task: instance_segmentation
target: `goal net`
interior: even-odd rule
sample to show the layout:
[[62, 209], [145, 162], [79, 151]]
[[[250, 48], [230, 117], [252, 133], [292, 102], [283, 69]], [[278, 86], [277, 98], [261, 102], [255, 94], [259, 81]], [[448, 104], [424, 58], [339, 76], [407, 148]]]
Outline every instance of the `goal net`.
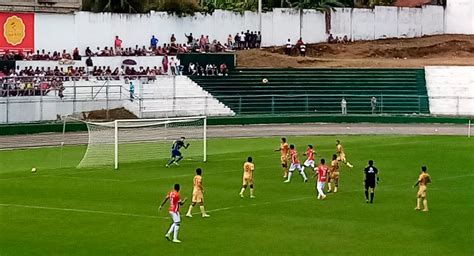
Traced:
[[119, 120], [111, 122], [87, 122], [89, 137], [87, 149], [77, 168], [87, 168], [101, 166], [109, 166], [118, 169], [119, 164], [125, 163], [145, 161], [155, 161], [162, 160], [164, 165], [167, 160], [171, 157], [171, 148], [174, 141], [184, 136], [186, 139], [185, 143], [191, 143], [187, 149], [182, 148], [181, 151], [184, 157], [184, 160], [189, 159], [201, 161], [206, 161], [206, 117], [202, 116], [198, 117], [177, 118], [155, 119], [141, 119]]

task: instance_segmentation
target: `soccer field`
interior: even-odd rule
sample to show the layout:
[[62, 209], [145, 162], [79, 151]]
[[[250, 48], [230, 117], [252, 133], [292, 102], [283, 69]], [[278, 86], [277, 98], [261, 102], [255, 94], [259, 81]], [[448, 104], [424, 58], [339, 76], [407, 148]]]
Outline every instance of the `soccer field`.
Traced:
[[[278, 152], [273, 151], [279, 147], [279, 138], [239, 139], [212, 139], [208, 141], [208, 163], [184, 159], [179, 167], [164, 168], [166, 160], [122, 164], [120, 170], [104, 169], [75, 169], [85, 150], [85, 146], [69, 146], [64, 148], [62, 163], [63, 168], [59, 168], [59, 147], [0, 151], [0, 255], [317, 255], [474, 255], [474, 141], [465, 137], [453, 136], [332, 136], [288, 137], [288, 143], [296, 145], [301, 161], [307, 144], [313, 144], [320, 155], [328, 161], [335, 150], [335, 140], [340, 139], [344, 145], [347, 158], [356, 166], [351, 170], [341, 164], [341, 180], [339, 193], [330, 193], [324, 201], [316, 200], [314, 179], [304, 184], [296, 171], [291, 184], [283, 184]], [[182, 222], [179, 236], [183, 244], [174, 244], [163, 238], [171, 222], [166, 208], [158, 212], [159, 203], [176, 182], [181, 184], [181, 196], [191, 198], [193, 176], [195, 167], [203, 168], [205, 206], [212, 218], [203, 219], [198, 215], [199, 207], [194, 208], [195, 215], [192, 219], [184, 217], [188, 204], [181, 208]], [[428, 188], [429, 213], [414, 211], [417, 190], [412, 187], [418, 177], [421, 165], [427, 165], [432, 181]], [[365, 204], [363, 185], [363, 169], [371, 158], [380, 172], [380, 182], [377, 187], [374, 204]], [[248, 155], [254, 158], [255, 199], [240, 198], [238, 194], [242, 183], [242, 165]], [[29, 172], [33, 166], [39, 168], [37, 173]]]

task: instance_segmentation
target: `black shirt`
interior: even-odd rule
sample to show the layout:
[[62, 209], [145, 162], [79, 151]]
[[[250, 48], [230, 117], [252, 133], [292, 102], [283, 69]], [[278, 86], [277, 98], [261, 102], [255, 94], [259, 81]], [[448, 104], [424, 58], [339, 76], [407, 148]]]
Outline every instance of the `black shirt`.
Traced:
[[378, 169], [374, 166], [367, 166], [364, 170], [365, 177], [365, 181], [368, 182], [375, 182], [376, 176], [377, 172], [378, 174]]

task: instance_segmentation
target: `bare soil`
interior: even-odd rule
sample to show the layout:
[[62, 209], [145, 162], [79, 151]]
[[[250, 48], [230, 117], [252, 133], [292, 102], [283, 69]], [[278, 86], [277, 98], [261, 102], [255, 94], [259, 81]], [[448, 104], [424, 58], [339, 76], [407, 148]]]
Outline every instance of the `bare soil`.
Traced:
[[291, 56], [284, 55], [284, 46], [240, 51], [237, 54], [237, 65], [240, 67], [273, 67], [277, 68], [296, 67], [419, 67], [435, 65], [474, 65], [474, 35], [439, 35], [437, 36], [427, 36], [419, 38], [403, 39], [385, 39], [370, 41], [359, 41], [347, 44], [331, 44], [325, 43], [311, 44], [307, 45], [307, 50], [306, 57], [299, 57], [295, 48]]
[[107, 117], [107, 110], [99, 110], [87, 112], [83, 112], [81, 118], [85, 120], [106, 120], [127, 119], [137, 119], [137, 116], [136, 116], [132, 113], [126, 109], [122, 107], [123, 108], [109, 109]]

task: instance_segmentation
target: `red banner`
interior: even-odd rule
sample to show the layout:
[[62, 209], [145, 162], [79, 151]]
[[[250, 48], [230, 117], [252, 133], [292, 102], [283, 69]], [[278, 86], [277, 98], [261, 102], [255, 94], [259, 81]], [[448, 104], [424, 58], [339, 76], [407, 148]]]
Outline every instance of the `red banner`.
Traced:
[[0, 51], [12, 50], [17, 51], [21, 50], [26, 51], [34, 51], [34, 13], [0, 13], [0, 28], [1, 26], [0, 35]]

